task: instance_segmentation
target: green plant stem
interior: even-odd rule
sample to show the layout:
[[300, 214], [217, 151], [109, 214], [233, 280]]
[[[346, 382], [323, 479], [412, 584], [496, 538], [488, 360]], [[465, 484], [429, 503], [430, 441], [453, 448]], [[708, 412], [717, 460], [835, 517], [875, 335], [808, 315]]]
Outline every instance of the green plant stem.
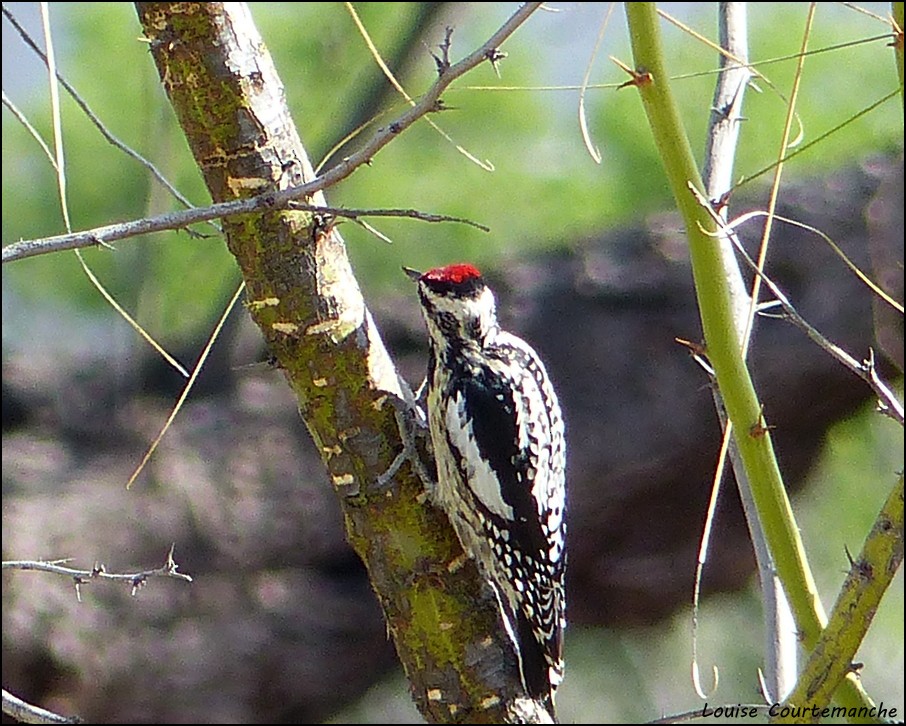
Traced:
[[[728, 277], [723, 267], [714, 223], [707, 212], [697, 204], [689, 190], [690, 184], [701, 190], [702, 183], [676, 104], [670, 90], [656, 10], [654, 3], [625, 3], [635, 67], [639, 73], [648, 73], [637, 78], [637, 84], [648, 120], [678, 207], [684, 219], [708, 358], [712, 365], [730, 419], [734, 424], [736, 442], [751, 485], [753, 497], [777, 570], [789, 599], [804, 646], [810, 651], [818, 641], [826, 620], [774, 453], [770, 434], [750, 376], [741, 353], [741, 343], [734, 324]], [[851, 673], [835, 695], [842, 704], [856, 706], [872, 703]]]
[[[787, 703], [812, 714], [820, 714], [829, 705], [834, 689], [853, 668], [853, 659], [870, 625], [881, 600], [902, 562], [904, 550], [904, 482], [901, 474], [879, 514], [857, 559], [853, 561], [828, 623], [799, 677], [797, 686], [787, 699]], [[772, 719], [773, 723], [792, 723], [802, 719], [792, 710], [788, 716]]]

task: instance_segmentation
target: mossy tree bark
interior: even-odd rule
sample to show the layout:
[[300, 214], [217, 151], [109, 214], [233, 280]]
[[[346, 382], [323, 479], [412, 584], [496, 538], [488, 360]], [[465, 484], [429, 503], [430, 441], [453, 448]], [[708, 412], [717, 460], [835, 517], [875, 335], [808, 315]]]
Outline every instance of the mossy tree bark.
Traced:
[[[329, 472], [344, 512], [348, 539], [366, 565], [420, 711], [431, 722], [504, 722], [514, 719], [514, 704], [522, 703], [518, 667], [499, 618], [494, 598], [484, 587], [473, 563], [465, 558], [446, 517], [425, 502], [423, 486], [409, 463], [403, 465], [390, 488], [375, 485], [403, 447], [396, 418], [399, 402], [413, 399], [407, 385], [400, 379], [366, 307], [338, 231], [310, 212], [271, 210], [222, 220], [227, 244], [239, 264], [247, 289], [247, 307], [297, 398], [302, 415]], [[291, 117], [276, 70], [244, 3], [136, 3], [138, 14], [165, 89], [215, 203], [277, 191], [312, 180], [315, 175]], [[325, 204], [322, 192], [304, 201]], [[523, 713], [520, 718], [546, 717]]]

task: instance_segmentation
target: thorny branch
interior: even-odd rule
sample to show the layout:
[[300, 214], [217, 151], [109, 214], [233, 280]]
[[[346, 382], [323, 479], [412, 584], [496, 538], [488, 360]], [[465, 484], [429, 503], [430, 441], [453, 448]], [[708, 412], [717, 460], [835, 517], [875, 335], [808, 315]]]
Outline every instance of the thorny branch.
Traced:
[[[720, 234], [725, 234], [731, 240], [744, 261], [764, 283], [775, 297], [778, 304], [782, 309], [781, 317], [788, 320], [805, 332], [810, 339], [848, 368], [872, 388], [879, 400], [879, 410], [904, 426], [904, 407], [891, 390], [879, 377], [876, 370], [873, 351], [869, 350], [868, 358], [860, 362], [844, 350], [826, 338], [806, 320], [802, 317], [779, 287], [762, 271], [746, 251], [734, 230], [720, 219], [711, 206], [691, 184], [690, 189], [698, 202], [709, 211], [720, 229]], [[762, 305], [762, 315], [765, 308]]]
[[178, 566], [173, 557], [175, 543], [169, 550], [166, 561], [162, 567], [130, 573], [116, 573], [108, 572], [103, 564], [97, 563], [89, 570], [72, 568], [64, 565], [71, 559], [66, 559], [50, 561], [15, 560], [2, 562], [2, 570], [11, 569], [27, 571], [43, 571], [72, 577], [75, 585], [77, 598], [81, 601], [80, 587], [93, 580], [102, 579], [129, 582], [132, 587], [133, 597], [140, 588], [144, 586], [149, 578], [156, 577], [169, 577], [183, 580], [191, 583], [194, 579], [189, 575], [178, 571]]
[[[193, 577], [178, 571], [178, 566], [173, 557], [175, 543], [169, 550], [166, 561], [161, 567], [130, 573], [111, 573], [100, 563], [95, 564], [90, 570], [78, 569], [65, 566], [69, 559], [46, 561], [19, 560], [2, 562], [2, 570], [42, 571], [72, 577], [75, 586], [77, 599], [81, 602], [81, 586], [93, 580], [104, 579], [130, 583], [132, 588], [131, 594], [135, 596], [138, 590], [145, 585], [148, 579], [154, 577], [169, 577], [191, 582]], [[4, 689], [2, 693], [2, 712], [22, 723], [43, 724], [63, 724], [82, 723], [78, 717], [60, 715], [26, 702]]]
[[[132, 596], [152, 577], [169, 577], [192, 583], [193, 578], [189, 575], [178, 571], [178, 566], [173, 557], [175, 543], [169, 550], [166, 561], [161, 567], [130, 573], [116, 573], [108, 572], [103, 564], [97, 563], [89, 570], [72, 568], [65, 565], [70, 559], [49, 561], [18, 560], [2, 562], [2, 570], [40, 571], [63, 575], [72, 578], [75, 586], [77, 599], [81, 602], [81, 586], [93, 580], [104, 579], [130, 583]], [[68, 717], [46, 710], [22, 700], [4, 689], [2, 693], [2, 712], [22, 723], [57, 724], [81, 723], [79, 717]]]
[[221, 203], [98, 228], [72, 234], [40, 239], [19, 241], [2, 248], [2, 263], [64, 249], [74, 249], [107, 244], [114, 241], [152, 232], [183, 228], [191, 224], [232, 215], [251, 213], [265, 209], [285, 209], [292, 202], [306, 198], [343, 180], [359, 167], [370, 162], [379, 151], [418, 120], [442, 107], [441, 96], [451, 83], [482, 63], [498, 57], [498, 47], [543, 3], [535, 2], [522, 5], [485, 43], [457, 63], [448, 66], [418, 102], [392, 122], [380, 128], [363, 147], [309, 182], [275, 192], [268, 192], [251, 198]]
[[251, 198], [228, 202], [114, 224], [74, 233], [17, 242], [2, 248], [2, 263], [63, 250], [100, 246], [109, 246], [112, 242], [156, 232], [183, 229], [192, 224], [229, 216], [252, 213], [265, 209], [289, 208], [298, 211], [304, 211], [356, 219], [363, 217], [406, 217], [428, 222], [456, 222], [470, 225], [486, 232], [491, 230], [484, 225], [464, 218], [428, 213], [412, 209], [351, 209], [319, 206], [306, 204], [290, 199], [283, 200], [282, 204], [276, 204], [273, 193]]

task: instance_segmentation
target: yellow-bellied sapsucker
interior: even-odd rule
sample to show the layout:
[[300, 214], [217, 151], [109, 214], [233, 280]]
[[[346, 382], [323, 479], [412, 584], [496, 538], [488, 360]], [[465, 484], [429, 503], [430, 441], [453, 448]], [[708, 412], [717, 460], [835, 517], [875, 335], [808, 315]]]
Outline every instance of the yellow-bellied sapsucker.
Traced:
[[466, 553], [474, 558], [497, 595], [507, 632], [514, 644], [526, 693], [553, 708], [554, 693], [563, 676], [562, 636], [565, 625], [565, 454], [564, 425], [557, 397], [540, 358], [526, 342], [498, 327], [494, 295], [473, 265], [455, 264], [421, 273], [405, 270], [417, 282], [430, 342], [427, 387], [428, 420], [437, 466], [437, 479], [433, 498], [449, 517]]

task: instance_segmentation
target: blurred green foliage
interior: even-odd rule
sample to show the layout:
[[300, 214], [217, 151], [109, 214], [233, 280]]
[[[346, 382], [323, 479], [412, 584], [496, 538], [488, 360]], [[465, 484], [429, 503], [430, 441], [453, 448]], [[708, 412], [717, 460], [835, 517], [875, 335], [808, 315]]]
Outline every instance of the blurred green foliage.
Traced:
[[[539, 13], [508, 42], [499, 80], [487, 64], [460, 81], [444, 98], [450, 110], [433, 118], [456, 142], [496, 168], [492, 174], [469, 161], [423, 121], [383, 151], [374, 162], [329, 192], [330, 203], [355, 207], [402, 207], [467, 217], [492, 227], [490, 235], [466, 226], [381, 219], [373, 223], [395, 241], [390, 247], [351, 222], [342, 226], [359, 276], [367, 294], [403, 284], [398, 266], [424, 267], [461, 258], [492, 266], [532, 250], [580, 244], [582, 239], [633, 216], [669, 206], [669, 195], [634, 93], [612, 87], [626, 79], [606, 55], [627, 59], [624, 24], [613, 17], [590, 79], [611, 87], [587, 91], [587, 114], [593, 139], [604, 159], [598, 167], [586, 152], [577, 126], [577, 90], [467, 90], [471, 86], [570, 86], [580, 84], [604, 8], [576, 3], [559, 13]], [[52, 4], [60, 68], [114, 133], [150, 159], [197, 205], [209, 199], [162, 91], [130, 4], [102, 3], [79, 8]], [[253, 15], [281, 73], [294, 116], [316, 164], [344, 131], [374, 85], [386, 83], [342, 4], [269, 4], [252, 6]], [[239, 276], [219, 238], [192, 239], [185, 233], [168, 233], [85, 254], [91, 265], [118, 300], [162, 340], [195, 339], [207, 330]], [[64, 93], [63, 111], [69, 202], [74, 226], [79, 229], [179, 208], [142, 167], [108, 144]], [[808, 141], [893, 89], [895, 76], [890, 49], [881, 40], [809, 56], [798, 110]], [[50, 164], [18, 122], [3, 114], [3, 242], [63, 232], [55, 179]], [[512, 11], [507, 5], [450, 5], [445, 16], [433, 17], [398, 72], [411, 95], [427, 87], [436, 73], [427, 46], [436, 52], [447, 24], [453, 27], [453, 60], [481, 42]], [[46, 257], [3, 269], [3, 282], [24, 302], [50, 301], [106, 316], [114, 315], [84, 276], [71, 254]], [[795, 160], [786, 173], [801, 175], [856, 159], [902, 141], [902, 111], [893, 100]], [[676, 63], [677, 86], [692, 142], [701, 147], [712, 90], [715, 52], [668, 23], [664, 35]], [[773, 161], [785, 111], [785, 99], [759, 80], [763, 93], [749, 93], [737, 168], [743, 176]], [[804, 5], [768, 3], [751, 8], [751, 58], [791, 57], [800, 49]], [[392, 59], [423, 20], [417, 3], [364, 3], [356, 8], [382, 54]], [[819, 49], [885, 33], [882, 22], [841, 7], [821, 7], [809, 48]], [[33, 54], [23, 59], [34, 79], [35, 93], [19, 102], [45, 139], [52, 138], [44, 72]], [[706, 35], [714, 35], [708, 7], [665, 5]], [[776, 87], [787, 93], [796, 61], [792, 58], [762, 67]], [[404, 109], [404, 101], [390, 91], [389, 111], [375, 123], [385, 123]], [[355, 148], [355, 139], [338, 153]]]

